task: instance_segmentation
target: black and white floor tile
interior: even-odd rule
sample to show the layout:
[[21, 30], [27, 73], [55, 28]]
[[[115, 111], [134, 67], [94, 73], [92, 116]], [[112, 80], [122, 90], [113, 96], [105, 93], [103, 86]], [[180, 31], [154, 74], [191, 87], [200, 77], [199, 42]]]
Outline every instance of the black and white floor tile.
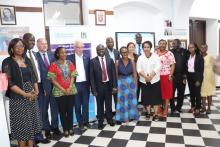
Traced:
[[146, 120], [144, 115], [140, 116], [139, 120], [136, 122], [131, 122], [127, 125], [117, 125], [113, 127], [107, 125], [101, 130], [97, 129], [97, 122], [92, 123], [93, 128], [81, 132], [78, 128], [75, 128], [75, 135], [67, 138], [60, 136], [52, 139], [50, 144], [37, 144], [41, 147], [101, 147], [99, 146], [108, 147], [148, 147], [209, 147], [213, 146], [216, 147], [220, 147], [220, 90], [217, 91], [217, 96], [213, 97], [212, 112], [210, 115], [202, 114], [198, 117], [195, 118], [192, 113], [187, 113], [190, 107], [189, 99], [185, 99], [182, 113], [169, 114], [169, 115], [166, 119], [162, 119], [157, 122], [152, 121], [152, 119]]

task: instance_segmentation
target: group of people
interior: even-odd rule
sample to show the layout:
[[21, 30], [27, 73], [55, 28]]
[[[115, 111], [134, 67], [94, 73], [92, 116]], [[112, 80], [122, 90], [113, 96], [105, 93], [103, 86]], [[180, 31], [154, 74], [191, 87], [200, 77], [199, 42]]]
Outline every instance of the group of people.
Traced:
[[[115, 122], [127, 124], [130, 121], [135, 121], [139, 119], [138, 104], [139, 95], [141, 97], [141, 101], [145, 108], [146, 112], [146, 119], [150, 118], [153, 108], [153, 120], [158, 121], [160, 117], [167, 117], [169, 104], [170, 102], [171, 112], [181, 112], [187, 79], [190, 91], [191, 109], [188, 111], [198, 115], [202, 112], [211, 113], [211, 105], [212, 95], [215, 95], [215, 81], [212, 66], [214, 58], [207, 53], [207, 45], [202, 45], [200, 51], [195, 43], [190, 43], [187, 50], [180, 47], [181, 43], [179, 39], [174, 39], [172, 51], [166, 50], [167, 44], [165, 40], [161, 39], [158, 44], [159, 48], [155, 52], [151, 50], [153, 46], [149, 40], [142, 43], [142, 37], [140, 33], [135, 34], [136, 44], [130, 41], [127, 46], [123, 46], [118, 50], [114, 48], [114, 41], [112, 37], [106, 38], [106, 47], [100, 43], [96, 48], [97, 56], [91, 59], [83, 54], [83, 43], [78, 40], [74, 42], [75, 54], [67, 55], [65, 47], [58, 47], [54, 53], [48, 52], [48, 45], [46, 39], [40, 37], [37, 41], [38, 52], [33, 51], [35, 44], [35, 39], [34, 35], [30, 33], [25, 33], [22, 39], [16, 38], [12, 39], [8, 47], [8, 52], [10, 56], [3, 61], [1, 70], [7, 74], [9, 85], [6, 94], [10, 99], [9, 103], [11, 134], [13, 138], [17, 140], [20, 147], [24, 147], [27, 142], [29, 146], [37, 146], [36, 142], [49, 143], [52, 135], [61, 135], [58, 124], [58, 115], [59, 113], [64, 136], [74, 135], [73, 126], [73, 109], [75, 111], [78, 127], [82, 130], [90, 128], [89, 119], [89, 101], [90, 89], [96, 99], [98, 127], [101, 130], [104, 126], [104, 118], [110, 126], [114, 126]], [[115, 108], [115, 113], [112, 112], [112, 97], [114, 98]], [[49, 104], [51, 112], [51, 122], [49, 122], [48, 113]], [[206, 109], [206, 98], [208, 101], [208, 109]], [[43, 138], [42, 131], [45, 131], [45, 138]], [[177, 96], [175, 99], [175, 91], [177, 88]]]

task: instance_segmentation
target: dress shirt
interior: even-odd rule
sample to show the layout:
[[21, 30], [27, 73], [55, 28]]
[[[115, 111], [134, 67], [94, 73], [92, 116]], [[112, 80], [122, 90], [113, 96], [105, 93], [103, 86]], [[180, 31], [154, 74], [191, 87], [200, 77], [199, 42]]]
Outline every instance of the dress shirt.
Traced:
[[50, 65], [50, 62], [47, 52], [39, 52], [44, 62], [45, 62], [44, 59], [44, 55], [42, 54], [45, 54], [45, 56], [49, 65]]
[[[143, 52], [142, 44], [136, 44], [135, 47], [135, 52], [137, 55], [141, 55], [145, 52]], [[140, 50], [141, 54], [139, 54], [139, 47], [140, 45]]]
[[[151, 74], [153, 72], [157, 73], [156, 74], [150, 82], [152, 84], [158, 82], [160, 79], [160, 70], [161, 66], [160, 59], [157, 54], [154, 53], [153, 52], [149, 58], [147, 58], [144, 53], [143, 55], [142, 53], [141, 57], [140, 55], [137, 61], [137, 72], [140, 73], [142, 71], [144, 71], [145, 74]], [[145, 78], [140, 75], [139, 81], [145, 84], [146, 83]]]
[[75, 58], [76, 68], [78, 75], [76, 78], [76, 82], [82, 82], [86, 81], [86, 76], [85, 72], [83, 59], [83, 55], [79, 56], [76, 54], [75, 53]]
[[113, 48], [111, 52], [111, 50], [107, 48], [108, 51], [110, 56], [113, 60], [115, 62], [114, 50]]
[[196, 55], [192, 56], [190, 55], [188, 62], [188, 72], [195, 72], [194, 66], [195, 58]]
[[[35, 55], [34, 55], [32, 50], [31, 49], [32, 58], [33, 56], [34, 63], [36, 67], [37, 73], [39, 78], [38, 79], [38, 83], [42, 82], [41, 81], [41, 77], [40, 79], [41, 76], [40, 75], [39, 66], [36, 58]], [[28, 49], [26, 54], [28, 58], [30, 58], [29, 54], [29, 50]]]
[[102, 82], [108, 82], [109, 80], [107, 69], [106, 63], [106, 59], [104, 55], [103, 57], [98, 56], [101, 68], [102, 70], [102, 57], [105, 65], [107, 77], [107, 80]]

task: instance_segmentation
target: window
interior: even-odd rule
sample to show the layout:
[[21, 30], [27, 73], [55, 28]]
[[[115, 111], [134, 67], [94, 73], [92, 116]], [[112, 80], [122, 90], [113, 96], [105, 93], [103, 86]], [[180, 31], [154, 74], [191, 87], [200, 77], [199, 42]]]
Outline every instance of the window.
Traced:
[[82, 13], [82, 0], [44, 0], [44, 7], [45, 25], [48, 26], [67, 25], [81, 25], [83, 24]]

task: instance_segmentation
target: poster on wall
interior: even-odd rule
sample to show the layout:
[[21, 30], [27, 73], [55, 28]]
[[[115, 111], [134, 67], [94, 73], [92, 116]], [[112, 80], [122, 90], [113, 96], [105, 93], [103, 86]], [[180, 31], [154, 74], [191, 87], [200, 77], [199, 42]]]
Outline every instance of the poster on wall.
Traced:
[[84, 46], [83, 52], [85, 56], [91, 57], [91, 40], [90, 36], [89, 27], [83, 26], [60, 26], [56, 27], [49, 27], [50, 33], [50, 39], [51, 51], [55, 51], [57, 47], [62, 47], [66, 48], [67, 54], [72, 54], [75, 52], [74, 45], [75, 40], [79, 40], [83, 42]]
[[[89, 57], [91, 57], [91, 40], [90, 31], [89, 27], [85, 26], [52, 26], [54, 27], [49, 27], [50, 37], [50, 43], [51, 51], [55, 51], [57, 47], [62, 47], [66, 48], [67, 54], [71, 54], [75, 53], [74, 44], [75, 41], [78, 40], [82, 41], [84, 45], [83, 52], [83, 54]], [[90, 92], [89, 105], [89, 120], [91, 121], [96, 119], [96, 108], [95, 99]], [[74, 123], [76, 123], [76, 119], [74, 119]], [[74, 116], [76, 116], [75, 113]]]
[[0, 55], [7, 55], [8, 53], [8, 46], [10, 41], [14, 38], [22, 38], [24, 33], [30, 32], [29, 31], [29, 27], [0, 27]]

